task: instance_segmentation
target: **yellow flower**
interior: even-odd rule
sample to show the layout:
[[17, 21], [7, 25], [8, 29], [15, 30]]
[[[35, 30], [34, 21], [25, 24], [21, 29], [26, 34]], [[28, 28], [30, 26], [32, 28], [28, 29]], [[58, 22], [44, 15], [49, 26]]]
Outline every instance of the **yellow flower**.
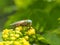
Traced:
[[20, 32], [21, 31], [16, 31], [18, 30], [14, 31], [19, 34]]
[[23, 37], [27, 40], [30, 38], [27, 36]]
[[27, 41], [22, 44], [24, 45], [30, 45], [28, 41]]
[[0, 45], [3, 45], [3, 42], [0, 42]]
[[13, 36], [14, 37], [10, 37], [11, 40], [15, 40], [17, 38]]
[[25, 38], [21, 38], [21, 41], [24, 42], [26, 41]]
[[15, 34], [15, 36], [17, 39], [20, 35], [19, 34]]
[[10, 30], [8, 29], [4, 29], [6, 30], [3, 30], [2, 34], [8, 34]]
[[15, 36], [13, 35], [15, 34], [10, 34], [11, 37]]
[[3, 42], [5, 45], [9, 45], [13, 43], [12, 41], [5, 41]]
[[21, 43], [24, 43], [21, 45], [30, 45], [28, 41], [24, 38], [21, 38], [20, 42], [21, 40]]
[[22, 26], [18, 26], [20, 27], [16, 27], [15, 30], [20, 31], [22, 30]]
[[21, 45], [19, 41], [14, 41], [14, 43], [13, 41], [14, 45]]
[[4, 38], [8, 38], [8, 35], [4, 34], [6, 35], [1, 36]]
[[16, 32], [15, 30], [16, 34], [23, 34], [21, 32], [16, 30]]
[[30, 35], [35, 34], [35, 29], [31, 28], [32, 29], [28, 30], [27, 34]]

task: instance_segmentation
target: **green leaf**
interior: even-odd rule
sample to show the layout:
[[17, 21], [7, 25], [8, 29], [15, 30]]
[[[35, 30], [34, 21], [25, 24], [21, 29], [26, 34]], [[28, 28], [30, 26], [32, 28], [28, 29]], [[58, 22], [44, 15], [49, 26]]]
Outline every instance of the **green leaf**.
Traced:
[[[51, 45], [60, 45], [60, 37], [57, 35], [56, 32], [54, 32], [53, 30], [52, 31], [48, 31], [47, 33], [44, 33], [44, 35], [43, 35], [49, 42]], [[58, 29], [54, 31], [57, 31]], [[60, 29], [59, 29], [60, 30]]]

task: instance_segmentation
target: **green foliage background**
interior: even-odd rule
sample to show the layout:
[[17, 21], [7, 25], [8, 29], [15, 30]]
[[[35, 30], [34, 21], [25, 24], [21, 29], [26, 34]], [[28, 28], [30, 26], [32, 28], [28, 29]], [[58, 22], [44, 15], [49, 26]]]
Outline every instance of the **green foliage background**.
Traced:
[[[18, 1], [20, 1], [21, 2], [21, 0], [0, 0], [0, 30], [4, 29], [4, 28], [9, 28], [11, 23], [15, 22], [20, 20], [23, 20], [23, 19], [31, 19], [33, 21], [33, 26], [38, 32], [42, 32], [43, 34], [42, 34], [49, 42], [52, 45], [60, 45], [60, 0], [51, 0], [49, 1], [49, 0], [22, 0], [24, 2], [23, 5], [17, 4], [18, 3]], [[26, 2], [30, 1], [29, 3]], [[15, 3], [15, 2], [17, 2]], [[26, 4], [25, 4], [26, 3]]]

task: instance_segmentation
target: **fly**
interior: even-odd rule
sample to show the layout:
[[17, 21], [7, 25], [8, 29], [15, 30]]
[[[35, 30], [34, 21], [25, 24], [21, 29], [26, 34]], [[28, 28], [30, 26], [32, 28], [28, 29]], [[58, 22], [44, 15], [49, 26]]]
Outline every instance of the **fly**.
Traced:
[[15, 22], [9, 25], [11, 25], [14, 26], [12, 25], [19, 26], [31, 26], [32, 24], [32, 20], [22, 20], [20, 21]]

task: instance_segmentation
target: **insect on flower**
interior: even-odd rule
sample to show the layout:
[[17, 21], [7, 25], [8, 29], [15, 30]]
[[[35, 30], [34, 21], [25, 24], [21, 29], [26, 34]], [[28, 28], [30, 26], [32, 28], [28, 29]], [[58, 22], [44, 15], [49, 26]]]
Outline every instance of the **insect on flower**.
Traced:
[[31, 26], [32, 24], [32, 20], [22, 20], [20, 21], [15, 22], [9, 25], [11, 25], [14, 26], [12, 25], [19, 26]]

